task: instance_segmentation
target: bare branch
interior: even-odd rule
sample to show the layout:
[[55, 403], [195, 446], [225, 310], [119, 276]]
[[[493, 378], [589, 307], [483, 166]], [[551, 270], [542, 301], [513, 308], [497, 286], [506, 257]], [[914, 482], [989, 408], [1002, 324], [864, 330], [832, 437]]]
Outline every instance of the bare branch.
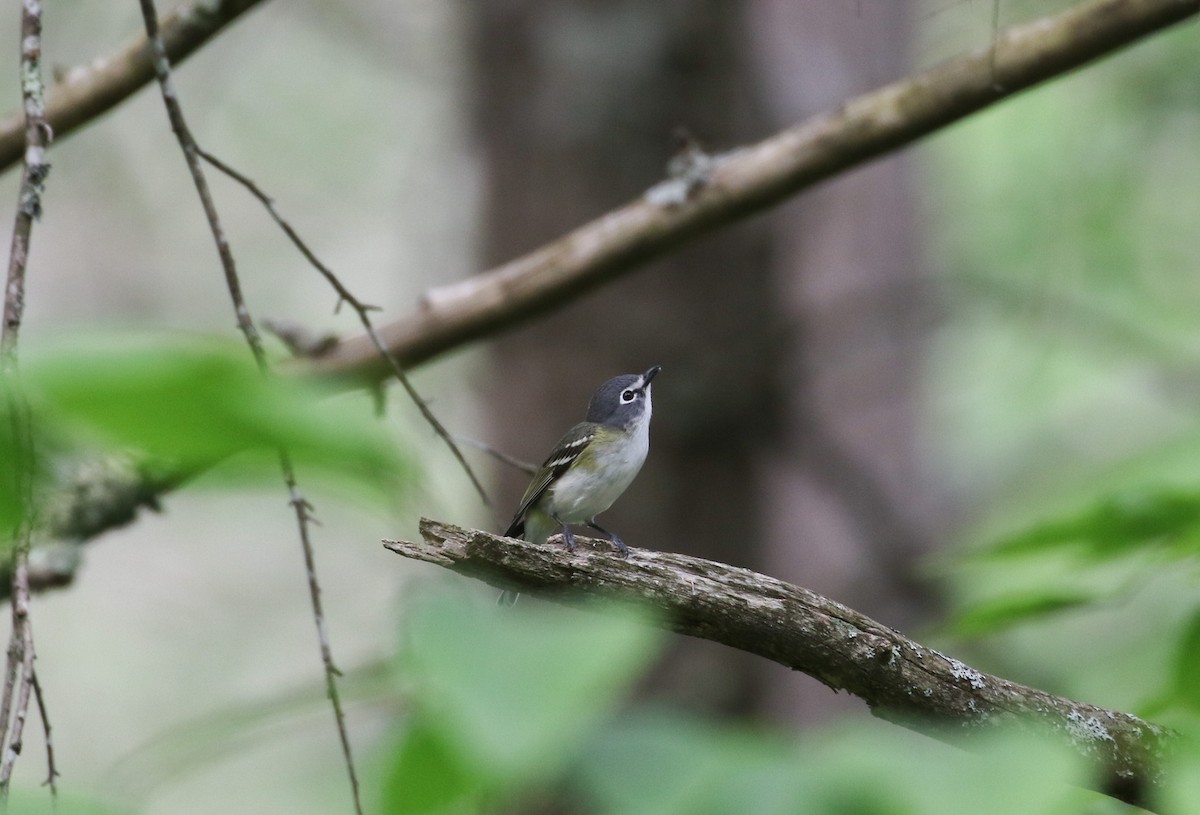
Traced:
[[225, 276], [226, 285], [233, 304], [238, 327], [242, 331], [260, 371], [267, 372], [268, 364], [261, 338], [244, 300], [234, 258], [219, 218], [199, 156], [199, 148], [187, 124], [173, 84], [170, 59], [160, 32], [153, 0], [139, 0], [151, 50], [153, 67], [172, 129], [179, 143], [209, 224]]
[[0, 327], [0, 387], [3, 391], [17, 458], [14, 469], [21, 510], [15, 534], [10, 585], [12, 621], [3, 688], [0, 698], [0, 802], [7, 802], [12, 774], [23, 743], [23, 735], [34, 679], [34, 640], [30, 611], [29, 561], [34, 517], [33, 479], [35, 455], [30, 407], [19, 387], [18, 342], [23, 313], [27, 264], [33, 222], [40, 216], [43, 187], [50, 168], [45, 156], [51, 133], [46, 123], [41, 63], [42, 41], [42, 10], [39, 0], [23, 0], [20, 49], [24, 168], [18, 196], [4, 296], [3, 323]]
[[43, 725], [43, 733], [47, 756], [47, 777], [43, 784], [49, 786], [52, 796], [57, 798], [57, 779], [59, 775], [56, 765], [51, 726], [42, 688], [35, 669], [32, 676], [32, 685], [41, 720]]
[[14, 631], [9, 650], [10, 659], [14, 659], [19, 666], [16, 684], [16, 698], [12, 713], [12, 722], [5, 740], [3, 755], [0, 759], [0, 800], [7, 800], [12, 775], [16, 761], [23, 749], [24, 730], [33, 689], [35, 673], [34, 668], [35, 653], [32, 628], [29, 616], [29, 588], [26, 573], [19, 566], [15, 573], [13, 592], [13, 619]]
[[[1006, 30], [996, 36], [991, 48], [981, 48], [848, 101], [837, 110], [821, 114], [761, 142], [710, 159], [704, 181], [669, 179], [630, 203], [529, 254], [457, 284], [430, 291], [413, 315], [380, 328], [379, 333], [403, 366], [412, 367], [446, 351], [512, 327], [581, 296], [696, 237], [763, 210], [826, 179], [903, 146], [1023, 90], [1067, 72], [1198, 13], [1200, 0], [1087, 0], [1059, 14]], [[380, 380], [387, 373], [367, 336], [348, 339], [306, 367], [321, 374], [358, 375]]]
[[20, 155], [24, 156], [24, 172], [19, 191], [4, 297], [3, 322], [0, 326], [0, 365], [6, 375], [15, 373], [18, 338], [24, 307], [25, 277], [32, 224], [41, 215], [41, 197], [50, 166], [46, 160], [46, 151], [51, 135], [46, 123], [41, 68], [41, 8], [39, 3], [26, 0], [23, 4], [20, 51], [22, 110], [20, 114]]
[[[132, 38], [119, 49], [88, 64], [68, 70], [47, 92], [46, 120], [57, 136], [65, 136], [117, 105], [155, 78], [147, 40], [144, 34]], [[165, 17], [161, 26], [161, 35], [167, 55], [177, 65], [242, 14], [257, 5], [260, 0], [192, 0], [180, 5]], [[24, 118], [22, 112], [13, 112], [0, 119], [0, 171], [6, 170], [20, 161], [24, 146]]]
[[[378, 310], [377, 306], [367, 305], [354, 296], [335, 273], [321, 261], [291, 225], [278, 211], [272, 199], [262, 191], [254, 181], [206, 151], [197, 148], [201, 157], [222, 172], [239, 183], [259, 201], [297, 249], [331, 286], [339, 296], [338, 306], [346, 302], [356, 314], [374, 348], [436, 435], [443, 440], [479, 495], [484, 505], [490, 507], [491, 502], [482, 483], [468, 463], [454, 439], [416, 390], [405, 370], [379, 337], [370, 316], [370, 311]], [[335, 342], [328, 350], [337, 347]]]
[[317, 626], [320, 651], [324, 667], [325, 689], [334, 713], [343, 759], [346, 765], [357, 815], [362, 815], [360, 788], [354, 765], [352, 750], [336, 680], [343, 673], [335, 666], [321, 599], [321, 590], [316, 571], [314, 550], [310, 536], [312, 506], [300, 493], [293, 478], [288, 483], [292, 506], [296, 514], [298, 527], [300, 532], [311, 601], [313, 606], [313, 615]]
[[483, 452], [497, 460], [524, 473], [529, 476], [533, 476], [538, 470], [538, 466], [531, 463], [515, 457], [495, 448], [488, 444], [479, 440], [463, 436], [455, 436], [456, 441], [460, 443], [474, 448]]
[[573, 553], [555, 545], [541, 546], [423, 518], [420, 531], [425, 542], [385, 541], [385, 547], [403, 556], [426, 561], [503, 588], [566, 603], [582, 603], [598, 597], [639, 602], [660, 613], [663, 626], [676, 632], [718, 642], [771, 660], [814, 677], [835, 690], [844, 690], [864, 700], [876, 716], [943, 738], [949, 725], [955, 733], [968, 733], [1004, 723], [1048, 727], [1099, 768], [1099, 791], [1144, 807], [1151, 791], [1159, 784], [1158, 763], [1177, 735], [1129, 714], [1088, 705], [987, 674], [922, 645], [856, 611], [806, 589], [748, 570], [685, 555], [631, 548], [629, 558], [616, 557], [607, 541], [576, 538], [582, 543]]
[[[154, 70], [172, 128], [180, 145], [207, 218], [220, 259], [238, 325], [263, 376], [272, 376], [260, 335], [243, 296], [235, 261], [222, 227], [200, 159], [201, 152], [187, 125], [172, 81], [170, 61], [160, 34], [154, 0], [139, 0], [148, 39], [152, 45]], [[280, 467], [298, 523], [299, 534], [306, 565], [310, 598], [329, 698], [334, 714], [356, 813], [363, 814], [359, 785], [343, 711], [334, 678], [340, 673], [333, 662], [315, 569], [315, 559], [310, 536], [311, 506], [300, 493], [291, 456], [283, 448], [279, 452]]]
[[[727, 224], [969, 115], [1022, 89], [1050, 79], [1198, 13], [1200, 0], [1089, 0], [1058, 15], [1005, 31], [989, 49], [970, 53], [867, 94], [755, 145], [716, 157], [703, 185], [690, 184], [692, 197], [672, 208], [641, 198], [529, 254], [458, 284], [429, 292], [418, 311], [375, 332], [398, 362], [407, 370], [445, 352], [498, 333], [574, 299], [682, 243]], [[366, 333], [342, 342], [318, 360], [291, 360], [288, 367], [318, 376], [385, 379], [390, 370]], [[137, 509], [171, 488], [171, 484], [155, 483], [142, 490], [117, 490], [117, 511], [108, 513], [89, 491], [70, 487], [60, 495], [69, 502], [76, 491], [88, 517], [113, 517], [113, 524], [89, 526], [85, 539], [130, 520]], [[64, 585], [71, 576], [59, 572], [47, 585]], [[996, 75], [1006, 84], [1001, 92], [992, 87]]]

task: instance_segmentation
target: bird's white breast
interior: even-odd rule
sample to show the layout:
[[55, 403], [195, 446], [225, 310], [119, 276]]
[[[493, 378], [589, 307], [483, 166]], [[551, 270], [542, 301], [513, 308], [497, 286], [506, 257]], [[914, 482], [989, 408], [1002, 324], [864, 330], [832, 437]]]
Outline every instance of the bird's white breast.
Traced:
[[651, 395], [647, 389], [645, 408], [639, 420], [628, 430], [629, 436], [623, 443], [610, 443], [605, 450], [597, 455], [590, 472], [580, 472], [581, 468], [573, 468], [563, 475], [553, 488], [548, 509], [566, 524], [573, 524], [584, 522], [607, 510], [628, 487], [640, 470], [648, 454], [649, 428], [652, 410]]

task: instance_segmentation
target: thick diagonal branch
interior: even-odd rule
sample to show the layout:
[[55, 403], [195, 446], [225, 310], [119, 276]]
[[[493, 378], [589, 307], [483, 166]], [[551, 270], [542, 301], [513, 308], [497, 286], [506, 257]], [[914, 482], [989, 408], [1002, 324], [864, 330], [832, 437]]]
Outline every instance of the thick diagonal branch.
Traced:
[[[408, 369], [447, 351], [493, 335], [580, 296], [703, 233], [715, 229], [940, 128], [1023, 89], [1052, 78], [1200, 12], [1200, 0], [1088, 0], [1060, 14], [1003, 32], [990, 49], [981, 49], [859, 97], [758, 144], [720, 156], [702, 177], [689, 180], [676, 204], [664, 203], [663, 193], [649, 194], [526, 255], [454, 286], [431, 291], [420, 308], [410, 316], [380, 328], [377, 332], [400, 365]], [[384, 379], [391, 370], [367, 334], [344, 341], [319, 359], [294, 363], [315, 376]], [[143, 489], [135, 483], [124, 489], [99, 491], [124, 501], [115, 504], [95, 491], [68, 483], [61, 498], [82, 504], [71, 516], [114, 519], [123, 524], [171, 484], [148, 485]], [[75, 560], [60, 558], [36, 588], [64, 585], [72, 580]], [[92, 524], [75, 536], [82, 542], [117, 524]], [[223, 0], [223, 10], [239, 5], [231, 0]], [[248, 9], [252, 0], [238, 0]]]
[[[490, 336], [572, 300], [703, 234], [765, 209], [824, 180], [912, 142], [1021, 91], [1065, 73], [1200, 12], [1200, 0], [1087, 0], [1061, 13], [1008, 29], [997, 37], [991, 47], [978, 49], [853, 99], [836, 110], [820, 114], [763, 141], [713, 158], [702, 173], [661, 183], [636, 200], [527, 255], [462, 282], [429, 292], [417, 312], [378, 330], [393, 354], [406, 368], [481, 337]], [[385, 378], [388, 368], [365, 335], [344, 342], [312, 363], [317, 372]]]
[[[115, 51], [84, 65], [67, 70], [59, 80], [47, 89], [45, 119], [58, 139], [93, 120], [125, 100], [155, 78], [149, 42], [144, 35], [136, 35]], [[161, 25], [162, 39], [172, 64], [181, 62], [226, 26], [263, 0], [192, 0], [181, 4], [164, 17]], [[24, 149], [24, 118], [22, 112], [14, 112], [0, 119], [0, 171], [8, 169], [21, 159]]]
[[387, 541], [384, 546], [401, 555], [433, 563], [501, 587], [569, 603], [599, 597], [637, 601], [660, 613], [664, 625], [677, 632], [718, 642], [771, 660], [814, 677], [836, 690], [844, 690], [864, 700], [876, 715], [939, 736], [951, 725], [955, 734], [984, 729], [1002, 723], [1050, 728], [1098, 767], [1100, 791], [1145, 807], [1149, 791], [1158, 784], [1157, 765], [1176, 735], [1129, 714], [1081, 703], [975, 670], [856, 611], [806, 589], [748, 570], [690, 556], [634, 549], [627, 560], [612, 555], [606, 542], [585, 540], [573, 554], [557, 546], [541, 546], [426, 519], [421, 522], [422, 543]]

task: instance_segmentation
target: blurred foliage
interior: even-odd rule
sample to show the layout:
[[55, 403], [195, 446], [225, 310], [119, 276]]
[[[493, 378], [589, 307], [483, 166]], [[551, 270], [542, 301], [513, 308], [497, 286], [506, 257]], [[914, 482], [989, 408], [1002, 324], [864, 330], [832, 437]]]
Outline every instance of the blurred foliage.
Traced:
[[3, 548], [7, 551], [7, 535], [21, 520], [23, 507], [22, 488], [42, 483], [45, 468], [37, 461], [29, 461], [29, 446], [36, 443], [30, 435], [22, 442], [19, 434], [34, 434], [31, 420], [21, 418], [21, 414], [27, 412], [27, 406], [18, 398], [11, 398], [5, 391], [5, 385], [0, 380], [0, 526], [5, 544]]
[[482, 800], [499, 801], [553, 779], [652, 656], [662, 635], [629, 611], [600, 615], [525, 607], [510, 613], [495, 606], [474, 603], [466, 596], [437, 595], [415, 606], [407, 618], [407, 635], [401, 651], [401, 669], [411, 684], [415, 711], [407, 723], [384, 790], [384, 810], [390, 813], [458, 812]]
[[1045, 521], [1001, 540], [988, 549], [990, 556], [1018, 556], [1061, 547], [1075, 548], [1086, 558], [1098, 560], [1119, 556], [1133, 549], [1160, 548], [1175, 556], [1194, 556], [1200, 540], [1200, 493], [1182, 492], [1170, 489], [1142, 489], [1102, 497], [1095, 503], [1069, 515]]
[[[1190, 68], [1200, 35], [1194, 26], [1182, 26], [1145, 45], [984, 112], [938, 135], [924, 158], [936, 194], [929, 199], [931, 258], [939, 269], [949, 307], [930, 368], [935, 402], [929, 437], [962, 485], [1009, 499], [998, 511], [1007, 515], [1013, 503], [1039, 503], [1070, 486], [1085, 489], [1122, 461], [1197, 431], [1191, 409], [1200, 372], [1200, 279], [1193, 273], [1200, 260], [1200, 199], [1193, 193], [1200, 181], [1200, 155], [1183, 147], [1195, 142], [1200, 125], [1200, 102]], [[1018, 18], [1020, 11], [1006, 4], [1006, 19]]]
[[1184, 628], [1178, 647], [1177, 656], [1172, 674], [1165, 692], [1156, 704], [1165, 707], [1177, 704], [1193, 716], [1200, 717], [1200, 666], [1200, 609], [1197, 610]]
[[76, 795], [64, 794], [53, 800], [45, 791], [36, 793], [19, 789], [12, 792], [6, 811], [23, 815], [131, 815], [131, 810]]
[[[1064, 689], [1109, 673], [1158, 711], [1181, 711], [1181, 727], [1200, 719], [1200, 611], [1194, 603], [1194, 551], [1200, 516], [1200, 431], [1195, 420], [1200, 288], [1200, 152], [1195, 150], [1200, 104], [1195, 88], [1196, 26], [1185, 27], [975, 117], [936, 138], [928, 159], [934, 263], [943, 269], [949, 319], [931, 356], [931, 441], [966, 500], [989, 495], [989, 513], [973, 536], [994, 542], [961, 563], [959, 635], [996, 635], [1016, 623], [1044, 622], [1154, 591], [1172, 577], [1164, 602], [1177, 610], [1169, 621], [1150, 615], [1128, 631], [1092, 626], [1062, 649], [1049, 639], [1027, 649]], [[393, 813], [477, 812], [564, 796], [583, 812], [610, 813], [1096, 813], [1116, 806], [1067, 785], [1084, 777], [1077, 757], [1036, 739], [1003, 733], [968, 754], [884, 724], [852, 732], [810, 732], [800, 744], [768, 732], [713, 724], [661, 710], [616, 710], [654, 652], [659, 637], [632, 612], [597, 615], [522, 605], [503, 613], [464, 597], [440, 596], [410, 608], [398, 676], [412, 711], [401, 722], [377, 787], [383, 812]], [[205, 468], [230, 455], [218, 475], [278, 479], [276, 450], [286, 447], [308, 471], [389, 505], [411, 478], [411, 466], [364, 411], [330, 409], [324, 394], [298, 382], [261, 379], [240, 344], [175, 336], [90, 338], [23, 363], [37, 412], [42, 452], [83, 441], [127, 448], [189, 468]], [[1176, 757], [1162, 803], [1168, 815], [1200, 812], [1200, 755], [1189, 745]], [[1168, 642], [1169, 658], [1155, 661], [1126, 648], [1135, 639], [1146, 645]], [[13, 799], [13, 812], [55, 812], [42, 796]], [[20, 505], [0, 486], [0, 522], [10, 524]], [[1039, 3], [1004, 3], [1005, 20], [1039, 12]], [[114, 812], [95, 803], [63, 801], [57, 812]], [[368, 64], [361, 100], [375, 100], [379, 72]], [[10, 438], [0, 431], [0, 480], [13, 460]], [[410, 219], [426, 252], [462, 242], [426, 240], [419, 219]], [[369, 173], [390, 195], [393, 173]], [[189, 294], [182, 282], [200, 277], [176, 273], [171, 288]], [[313, 121], [304, 105], [291, 105], [298, 121]], [[294, 49], [292, 36], [264, 39]], [[1128, 619], [1144, 606], [1130, 604], [1119, 610]], [[247, 92], [255, 105], [277, 95]], [[299, 88], [290, 72], [279, 87]], [[225, 99], [229, 83], [210, 86]], [[310, 140], [282, 140], [311, 150]]]
[[[974, 504], [977, 521], [966, 532], [968, 555], [948, 558], [958, 612], [944, 630], [958, 637], [975, 637], [992, 670], [1025, 677], [1048, 689], [1118, 706], [1136, 706], [1188, 727], [1198, 699], [1188, 676], [1200, 663], [1195, 590], [1200, 529], [1200, 427], [1194, 407], [1200, 392], [1200, 196], [1200, 154], [1190, 148], [1200, 137], [1200, 100], [1192, 67], [1200, 32], [1187, 24], [1103, 62], [983, 113], [939, 135], [924, 158], [937, 193], [930, 197], [931, 259], [941, 268], [948, 316], [932, 351], [929, 438], [965, 504]], [[1005, 3], [1005, 21], [1039, 14], [1040, 3]]]
[[[1155, 577], [1165, 573], [1194, 588], [1199, 573], [1196, 558], [1200, 535], [1200, 494], [1169, 488], [1140, 488], [1104, 495], [1080, 508], [1036, 522], [960, 557], [960, 566], [983, 574], [947, 627], [955, 635], [971, 637], [993, 635], [1017, 624], [1045, 621], [1055, 615], [1104, 605], [1118, 607], [1118, 613], [1138, 613], [1136, 604], [1120, 611], [1133, 595], [1164, 585]], [[1166, 660], [1147, 660], [1136, 667], [1142, 687], [1135, 697], [1145, 715], [1160, 716], [1174, 709], [1189, 716], [1200, 716], [1200, 688], [1195, 679], [1200, 666], [1200, 609], [1189, 595], [1171, 591], [1167, 597], [1176, 612], [1147, 620], [1155, 640], [1166, 643]], [[1089, 649], [1118, 649], [1116, 640], [1100, 637], [1089, 643]], [[1137, 663], [1126, 651], [1125, 661]]]
[[960, 636], [971, 637], [992, 633], [1005, 627], [1034, 619], [1040, 619], [1057, 612], [1075, 609], [1097, 601], [1096, 595], [1087, 591], [1052, 587], [1040, 590], [1036, 588], [1013, 593], [994, 599], [980, 601], [960, 611], [950, 623], [949, 631]]
[[[219, 465], [219, 476], [205, 481], [245, 485], [248, 479], [279, 482], [279, 452], [284, 449], [298, 466], [302, 480], [311, 475], [384, 507], [392, 507], [412, 480], [412, 465], [363, 406], [329, 405], [331, 393], [299, 380], [260, 374], [243, 344], [190, 334], [134, 334], [78, 337], [50, 351], [30, 354], [24, 368], [23, 384], [36, 424], [35, 452], [41, 470], [52, 471], [55, 457], [82, 447], [115, 449], [140, 455], [157, 467], [185, 476]], [[10, 451], [13, 439], [7, 422], [0, 448], [0, 479], [13, 484], [16, 457]], [[0, 521], [10, 526], [21, 506], [9, 488], [0, 502]]]
[[[716, 723], [660, 706], [633, 705], [625, 699], [664, 641], [648, 616], [626, 607], [595, 604], [583, 611], [527, 601], [510, 610], [458, 583], [429, 585], [407, 599], [399, 654], [388, 680], [404, 705], [394, 733], [366, 764], [367, 811], [384, 815], [481, 815], [506, 812], [565, 812], [600, 815], [923, 815], [1057, 815], [1119, 813], [1128, 808], [1083, 787], [1091, 783], [1085, 758], [1052, 736], [999, 729], [960, 735], [947, 731], [940, 742], [884, 722], [806, 732], [801, 738], [759, 727]], [[1200, 814], [1199, 741], [1188, 740], [1170, 761], [1159, 807], [1165, 815]], [[218, 728], [201, 739], [228, 748], [244, 725], [209, 722]], [[57, 810], [80, 815], [119, 815], [120, 811], [86, 802]], [[311, 689], [289, 703], [307, 711], [319, 693]], [[52, 812], [44, 794], [29, 807], [20, 812]], [[208, 762], [194, 755], [184, 773]]]
[[[1001, 730], [972, 734], [966, 751], [883, 723], [849, 730], [810, 732], [801, 742], [766, 730], [707, 722], [678, 712], [618, 704], [661, 639], [637, 614], [600, 605], [588, 611], [552, 608], [534, 603], [503, 611], [474, 594], [427, 594], [409, 606], [399, 671], [412, 712], [402, 722], [383, 777], [382, 813], [459, 813], [563, 811], [612, 815], [871, 814], [1096, 813], [1111, 805], [1102, 796], [1081, 789], [1089, 773], [1080, 755], [1047, 738]], [[1200, 812], [1195, 800], [1176, 813]]]
[[1192, 815], [1200, 811], [1200, 750], [1193, 741], [1186, 748], [1169, 758], [1166, 773], [1172, 782], [1165, 787], [1158, 801], [1158, 810], [1165, 815]]

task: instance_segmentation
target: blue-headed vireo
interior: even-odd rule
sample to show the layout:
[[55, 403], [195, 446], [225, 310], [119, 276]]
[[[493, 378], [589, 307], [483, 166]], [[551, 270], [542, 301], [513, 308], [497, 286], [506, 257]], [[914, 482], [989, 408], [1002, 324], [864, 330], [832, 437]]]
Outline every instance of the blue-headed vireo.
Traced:
[[[554, 532], [561, 530], [567, 549], [574, 550], [575, 542], [569, 526], [582, 524], [605, 535], [623, 558], [628, 555], [628, 548], [621, 538], [597, 525], [594, 517], [607, 510], [626, 489], [642, 467], [648, 451], [649, 427], [652, 411], [651, 382], [662, 368], [655, 366], [643, 373], [619, 376], [604, 382], [591, 398], [585, 420], [571, 428], [560, 440], [532, 479], [505, 534], [509, 537], [520, 537], [531, 543], [544, 544]], [[506, 591], [499, 600], [503, 605], [515, 602], [517, 594]]]

